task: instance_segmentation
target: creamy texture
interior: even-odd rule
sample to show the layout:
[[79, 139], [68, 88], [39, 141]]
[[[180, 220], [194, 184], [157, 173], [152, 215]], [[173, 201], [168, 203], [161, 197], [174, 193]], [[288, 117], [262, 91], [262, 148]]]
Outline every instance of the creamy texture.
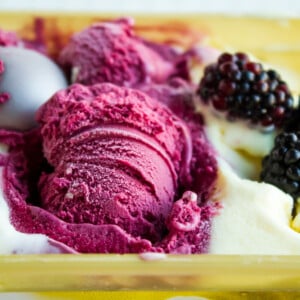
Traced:
[[229, 122], [221, 116], [216, 115], [209, 106], [202, 104], [198, 98], [197, 101], [197, 110], [204, 115], [206, 133], [210, 141], [220, 156], [229, 163], [238, 175], [244, 178], [255, 179], [259, 178], [261, 159], [272, 149], [276, 132], [275, 131], [269, 132], [262, 132], [254, 128], [251, 128], [242, 122]]
[[[36, 126], [34, 115], [39, 106], [45, 102], [49, 97], [57, 91], [66, 87], [67, 83], [66, 79], [61, 69], [51, 60], [47, 57], [35, 51], [23, 48], [13, 47], [0, 47], [0, 60], [4, 66], [4, 70], [0, 76], [0, 94], [6, 95], [6, 101], [0, 102], [0, 127], [5, 128], [23, 130], [29, 129]], [[42, 73], [46, 76], [41, 76]]]
[[[88, 87], [73, 84], [68, 90], [57, 94], [38, 110], [37, 117], [41, 127], [45, 157], [54, 168], [54, 172], [42, 176], [40, 182], [42, 207], [66, 221], [70, 223], [115, 224], [134, 236], [140, 236], [153, 241], [159, 240], [164, 229], [165, 220], [170, 211], [178, 184], [178, 171], [183, 168], [183, 173], [187, 174], [191, 158], [191, 135], [184, 136], [185, 124], [157, 101], [135, 90], [130, 90], [109, 84], [101, 84]], [[69, 115], [61, 116], [67, 110]]]
[[209, 251], [212, 254], [237, 254], [241, 255], [246, 254], [299, 254], [300, 250], [300, 235], [290, 227], [292, 207], [293, 207], [293, 201], [291, 197], [272, 185], [257, 182], [239, 178], [225, 161], [219, 160], [219, 167], [218, 192], [215, 196], [222, 206], [219, 215], [215, 216], [212, 222], [211, 240]]
[[60, 62], [71, 74], [71, 79], [73, 83], [93, 84], [104, 82], [110, 82], [118, 85], [130, 87], [153, 82], [160, 83], [164, 82], [172, 75], [177, 74], [177, 63], [180, 63], [180, 57], [175, 50], [170, 47], [152, 43], [144, 40], [137, 36], [133, 31], [133, 19], [126, 18], [115, 21], [95, 24], [80, 32], [74, 35], [69, 43], [62, 51], [60, 55]]

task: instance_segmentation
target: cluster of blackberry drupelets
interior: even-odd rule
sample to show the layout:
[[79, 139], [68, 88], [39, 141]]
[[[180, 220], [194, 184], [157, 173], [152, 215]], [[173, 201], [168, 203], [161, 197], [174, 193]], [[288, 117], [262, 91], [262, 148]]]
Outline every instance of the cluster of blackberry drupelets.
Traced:
[[252, 62], [246, 54], [242, 53], [228, 54], [230, 53], [224, 53], [219, 57], [217, 62], [206, 67], [204, 75], [199, 86], [198, 93], [202, 101], [206, 104], [210, 104], [216, 111], [224, 113], [229, 120], [246, 120], [251, 124], [264, 128], [281, 127], [285, 120], [290, 116], [293, 106], [293, 99], [288, 87], [277, 72], [273, 70], [264, 70], [260, 63]]

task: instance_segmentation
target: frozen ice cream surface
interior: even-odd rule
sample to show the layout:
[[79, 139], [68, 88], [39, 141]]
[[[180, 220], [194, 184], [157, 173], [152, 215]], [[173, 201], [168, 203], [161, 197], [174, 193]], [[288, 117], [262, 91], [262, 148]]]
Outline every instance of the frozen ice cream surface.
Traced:
[[[102, 84], [88, 88], [80, 85], [71, 86], [68, 90], [57, 94], [38, 111], [37, 118], [42, 127], [42, 134], [45, 156], [54, 168], [54, 172], [43, 176], [41, 180], [41, 190], [42, 206], [62, 219], [71, 223], [116, 224], [134, 236], [146, 237], [154, 241], [161, 238], [165, 218], [169, 214], [178, 184], [178, 169], [189, 165], [191, 136], [184, 136], [184, 123], [159, 103], [137, 91], [124, 89], [108, 84]], [[63, 117], [65, 111], [69, 112]]]
[[240, 255], [247, 254], [284, 254], [295, 255], [299, 254], [300, 248], [300, 234], [291, 228], [293, 201], [292, 197], [273, 186], [269, 184], [239, 178], [230, 166], [225, 161], [219, 161], [219, 193], [217, 198], [222, 205], [222, 209], [219, 214], [214, 217], [212, 223], [211, 240], [209, 253], [216, 254], [236, 254]]
[[197, 108], [205, 117], [206, 133], [209, 139], [218, 153], [218, 155], [228, 162], [239, 176], [243, 178], [258, 180], [261, 169], [261, 159], [270, 152], [273, 146], [276, 133], [275, 131], [271, 132], [263, 132], [249, 126], [245, 123], [241, 122], [240, 123], [230, 122], [219, 116], [212, 111], [210, 107], [202, 104], [197, 99]]
[[6, 254], [11, 253], [15, 254], [38, 253], [75, 253], [75, 251], [65, 245], [42, 234], [26, 234], [19, 231], [10, 223], [10, 209], [7, 202], [5, 178], [6, 178], [5, 171], [8, 155], [8, 148], [9, 141], [16, 138], [8, 135], [2, 140], [8, 144], [0, 143], [0, 242], [0, 254]]
[[33, 50], [17, 47], [8, 46], [0, 48], [0, 127], [10, 129], [26, 130], [36, 126], [34, 115], [39, 106], [45, 102], [50, 96], [58, 90], [66, 87], [67, 83], [66, 79], [62, 71], [54, 62], [44, 55]]
[[109, 82], [124, 86], [135, 86], [146, 83], [158, 83], [166, 81], [169, 77], [177, 72], [177, 59], [180, 63], [180, 57], [175, 50], [169, 47], [144, 41], [133, 32], [133, 19], [121, 19], [115, 21], [96, 24], [74, 35], [69, 43], [62, 51], [60, 57], [61, 64], [70, 70], [72, 82], [87, 84], [91, 84], [103, 82]]

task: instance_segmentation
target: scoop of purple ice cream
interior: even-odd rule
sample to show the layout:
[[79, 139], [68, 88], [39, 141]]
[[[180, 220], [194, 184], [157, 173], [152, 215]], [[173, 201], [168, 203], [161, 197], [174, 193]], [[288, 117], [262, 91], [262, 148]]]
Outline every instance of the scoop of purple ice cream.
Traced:
[[171, 209], [178, 183], [178, 171], [184, 165], [188, 165], [186, 151], [192, 152], [188, 148], [190, 136], [185, 136], [185, 124], [163, 105], [138, 91], [119, 87], [109, 84], [100, 84], [89, 87], [74, 85], [67, 90], [58, 93], [38, 111], [37, 118], [42, 127], [42, 133], [45, 157], [55, 169], [53, 173], [43, 175], [40, 182], [42, 207], [69, 223], [112, 224], [118, 225], [132, 235], [154, 241], [161, 240], [165, 225], [165, 220]]
[[180, 55], [173, 49], [167, 46], [147, 42], [136, 36], [133, 31], [133, 19], [121, 19], [116, 21], [95, 24], [73, 36], [68, 44], [62, 51], [60, 57], [60, 62], [71, 74], [72, 82], [82, 83], [87, 85], [104, 82], [108, 82], [123, 86], [132, 87], [151, 82], [158, 83], [166, 81], [167, 78], [179, 72], [178, 67], [186, 75], [186, 71], [182, 66], [180, 59]]

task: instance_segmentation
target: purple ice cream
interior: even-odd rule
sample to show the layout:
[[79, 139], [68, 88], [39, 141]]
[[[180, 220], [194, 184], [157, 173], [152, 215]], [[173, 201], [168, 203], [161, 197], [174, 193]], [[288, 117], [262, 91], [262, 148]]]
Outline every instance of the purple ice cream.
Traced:
[[2, 155], [3, 176], [5, 199], [10, 209], [11, 221], [16, 230], [27, 234], [40, 233], [66, 247], [65, 249], [82, 253], [136, 253], [147, 252], [186, 253], [204, 253], [208, 251], [211, 219], [217, 210], [216, 205], [210, 202], [210, 196], [215, 186], [217, 175], [217, 165], [214, 152], [205, 136], [202, 116], [196, 113], [193, 101], [195, 87], [189, 82], [185, 67], [187, 63], [183, 57], [170, 47], [163, 45], [161, 55], [157, 45], [143, 40], [134, 35], [131, 24], [127, 19], [94, 25], [75, 36], [62, 52], [60, 60], [64, 67], [73, 69], [73, 81], [79, 82], [54, 94], [35, 114], [40, 127], [23, 133], [5, 130], [0, 130], [0, 141], [9, 146], [8, 155]]
[[74, 35], [69, 43], [62, 51], [60, 57], [60, 63], [72, 74], [71, 78], [72, 82], [80, 83], [88, 85], [103, 82], [108, 82], [127, 87], [136, 87], [143, 84], [156, 83], [163, 83], [169, 78], [178, 74], [179, 72], [185, 76], [188, 76], [182, 56], [176, 52], [173, 48], [158, 44], [148, 42], [135, 35], [133, 28], [133, 19], [119, 19], [121, 20], [103, 23], [98, 23]]

